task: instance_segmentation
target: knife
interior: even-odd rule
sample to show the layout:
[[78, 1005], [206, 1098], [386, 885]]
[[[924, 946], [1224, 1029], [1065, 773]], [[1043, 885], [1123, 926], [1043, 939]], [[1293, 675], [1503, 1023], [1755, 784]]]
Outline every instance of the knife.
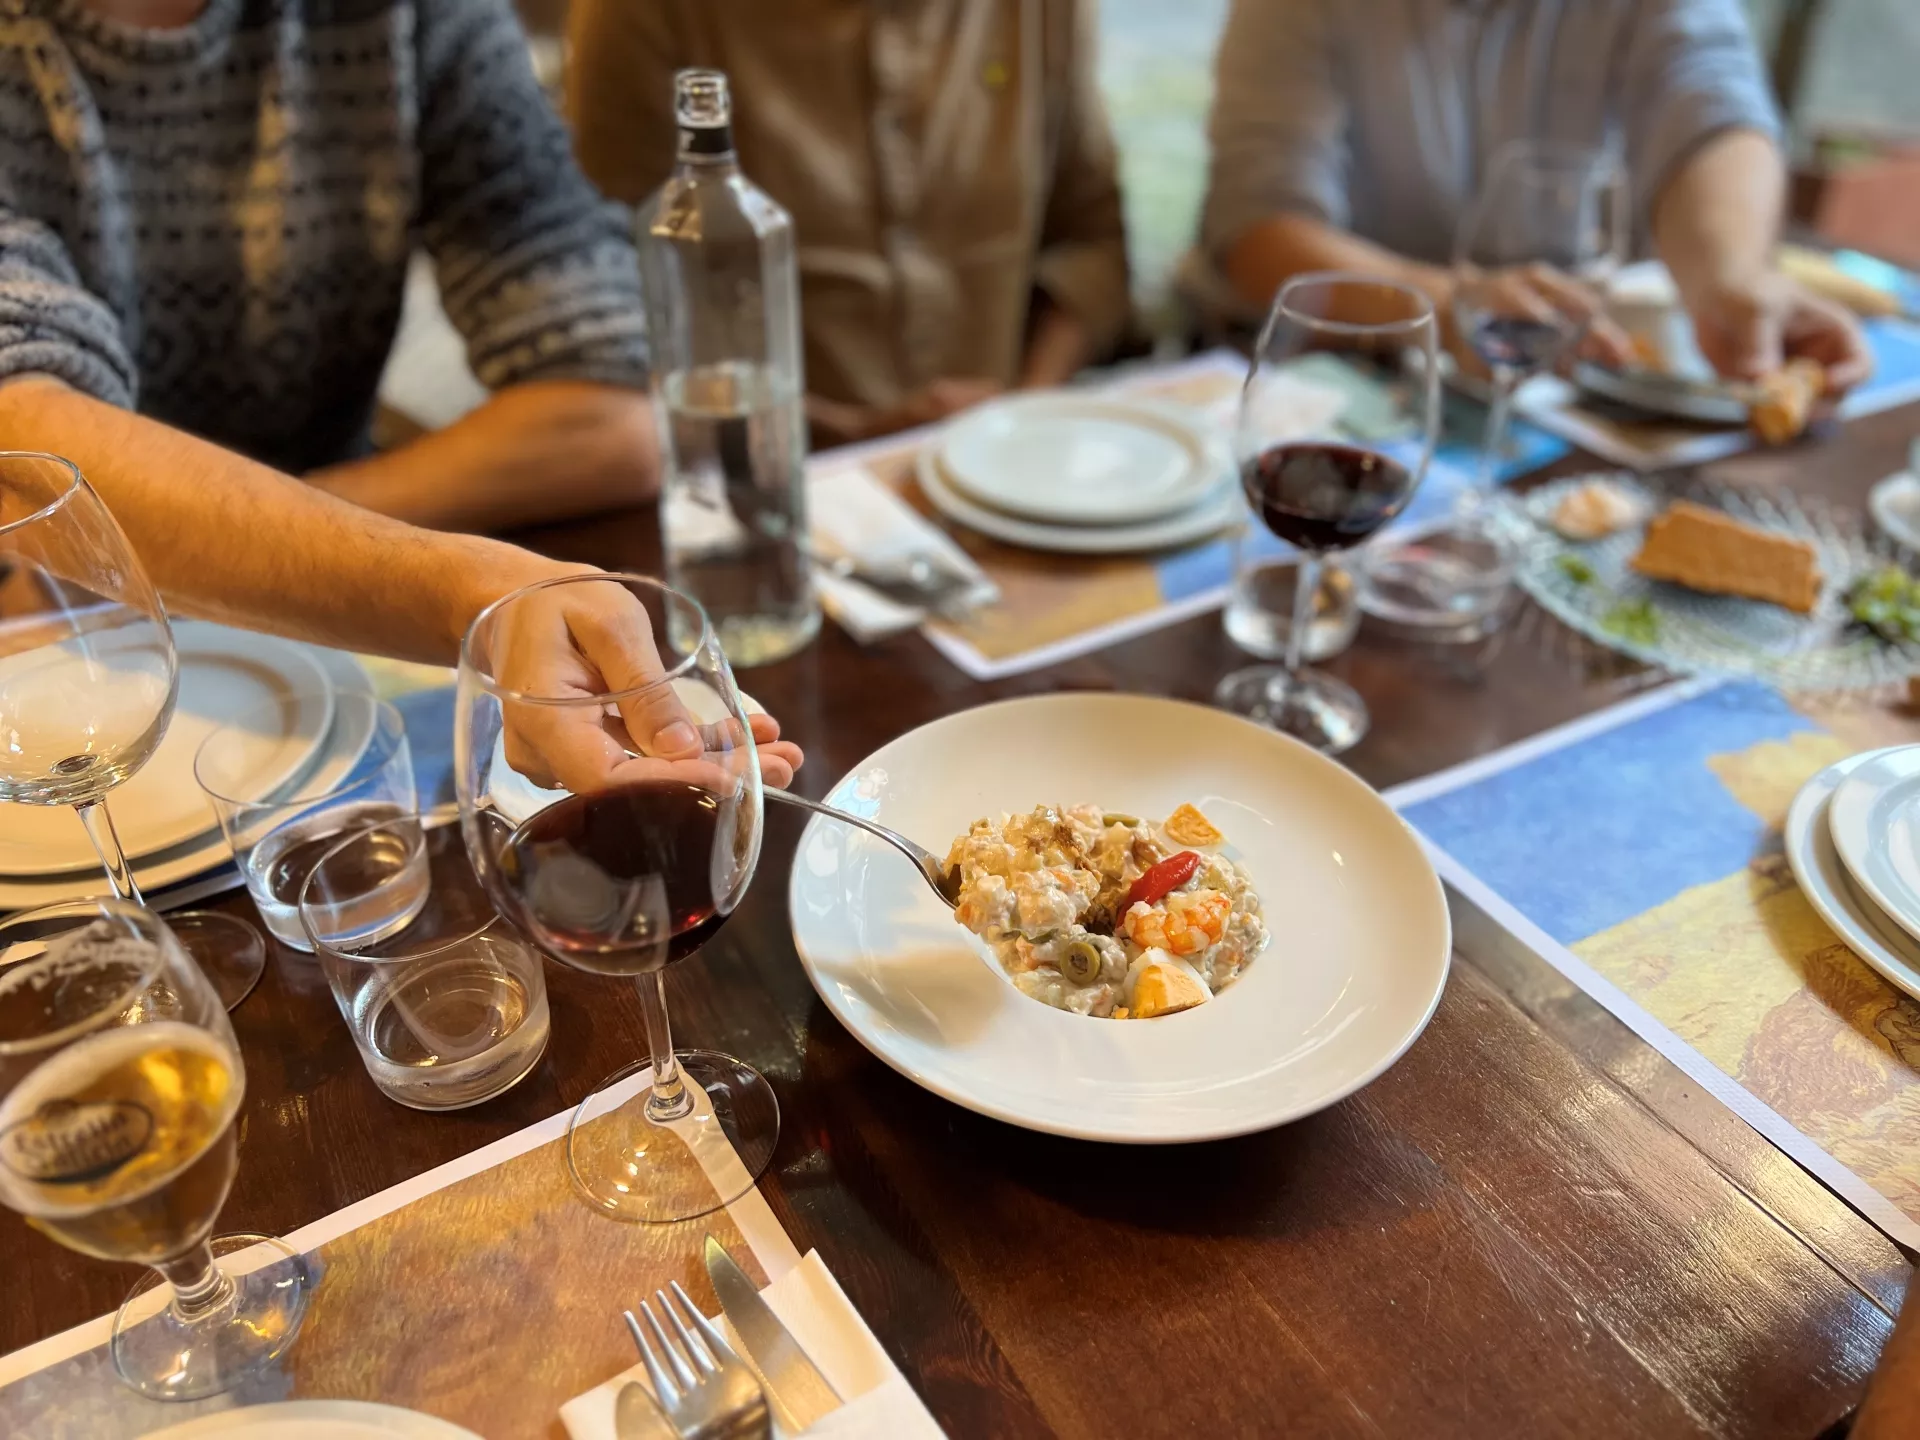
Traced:
[[718, 1240], [708, 1234], [704, 1250], [705, 1265], [723, 1311], [742, 1344], [744, 1360], [757, 1376], [779, 1423], [789, 1434], [798, 1434], [841, 1405], [841, 1398], [759, 1294], [755, 1286]]

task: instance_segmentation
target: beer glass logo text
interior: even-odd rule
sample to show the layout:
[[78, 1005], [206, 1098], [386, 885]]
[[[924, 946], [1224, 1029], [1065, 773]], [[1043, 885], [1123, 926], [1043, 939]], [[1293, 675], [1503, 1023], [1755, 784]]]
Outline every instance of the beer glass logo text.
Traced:
[[31, 1116], [0, 1133], [0, 1163], [21, 1177], [40, 1184], [79, 1184], [98, 1180], [124, 1165], [145, 1149], [153, 1128], [148, 1109], [133, 1101], [77, 1101], [62, 1099], [46, 1102]]

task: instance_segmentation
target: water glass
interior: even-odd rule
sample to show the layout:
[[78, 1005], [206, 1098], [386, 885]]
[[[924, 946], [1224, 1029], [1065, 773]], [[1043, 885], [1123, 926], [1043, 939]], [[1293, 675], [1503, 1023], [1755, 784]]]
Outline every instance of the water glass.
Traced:
[[[1271, 539], [1249, 528], [1235, 539], [1233, 585], [1222, 617], [1226, 633], [1236, 646], [1262, 659], [1281, 660], [1286, 656], [1298, 597], [1298, 555], [1275, 551]], [[1303, 654], [1308, 663], [1321, 662], [1345, 651], [1353, 643], [1361, 619], [1354, 580], [1345, 567], [1331, 560], [1322, 566]]]
[[[306, 952], [312, 946], [297, 914], [301, 888], [313, 866], [342, 836], [388, 820], [417, 820], [418, 809], [411, 755], [402, 717], [392, 705], [361, 693], [336, 693], [331, 736], [313, 769], [288, 781], [283, 766], [262, 761], [284, 729], [285, 701], [269, 701], [242, 714], [203, 742], [195, 758], [195, 776], [212, 805], [247, 887], [269, 929], [286, 946]], [[416, 847], [414, 872], [385, 886], [377, 899], [392, 907], [386, 919], [401, 924], [425, 901], [425, 857]]]
[[[372, 825], [337, 841], [310, 870], [299, 898], [299, 917], [373, 1082], [389, 1097], [412, 1108], [439, 1112], [475, 1105], [501, 1094], [529, 1074], [547, 1047], [549, 1012], [540, 958], [480, 893], [459, 843], [439, 845], [438, 864], [429, 861], [430, 841], [416, 821], [409, 819]], [[410, 885], [416, 872], [430, 876], [421, 906], [397, 925], [384, 891]]]

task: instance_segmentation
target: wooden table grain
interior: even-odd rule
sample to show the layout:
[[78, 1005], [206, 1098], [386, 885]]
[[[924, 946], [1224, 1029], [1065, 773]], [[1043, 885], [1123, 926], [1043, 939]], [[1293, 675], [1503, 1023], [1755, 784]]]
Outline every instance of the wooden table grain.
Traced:
[[[1322, 1114], [1264, 1135], [1182, 1148], [1105, 1147], [1019, 1131], [936, 1099], [867, 1054], [829, 1014], [803, 977], [785, 914], [785, 882], [801, 822], [774, 810], [758, 879], [740, 911], [671, 981], [679, 1041], [740, 1053], [770, 1076], [783, 1108], [783, 1134], [763, 1190], [797, 1244], [818, 1249], [935, 1414], [954, 1436], [1816, 1436], [1856, 1403], [1911, 1274], [1907, 1256], [1556, 973], [1511, 947], [1459, 956], [1438, 1012], [1422, 1040], [1382, 1079]], [[455, 1116], [415, 1115], [375, 1092], [312, 964], [282, 952], [235, 1019], [250, 1073], [238, 1180], [222, 1226], [282, 1233], [573, 1104], [644, 1046], [637, 1003], [625, 987], [549, 967], [554, 1039], [542, 1067], [509, 1097]], [[831, 625], [803, 655], [743, 678], [809, 752], [800, 788], [817, 796], [872, 749], [917, 724], [990, 699], [1068, 688], [1140, 690], [1202, 700], [1239, 656], [1211, 614], [1097, 654], [989, 685], [969, 681], [916, 636], [862, 649]], [[1476, 655], [1434, 655], [1366, 631], [1331, 667], [1369, 699], [1376, 727], [1347, 763], [1382, 788], [1484, 753], [1620, 699], [1653, 678], [1582, 644], [1534, 612]], [[0, 1349], [11, 1349], [115, 1306], [132, 1274], [67, 1252], [1, 1219]], [[1901, 467], [1917, 407], [1864, 420], [1795, 449], [1727, 461], [1710, 472], [1732, 483], [1791, 486], [1859, 505], [1871, 482]], [[655, 569], [658, 537], [647, 514], [528, 534], [534, 546], [612, 568]]]

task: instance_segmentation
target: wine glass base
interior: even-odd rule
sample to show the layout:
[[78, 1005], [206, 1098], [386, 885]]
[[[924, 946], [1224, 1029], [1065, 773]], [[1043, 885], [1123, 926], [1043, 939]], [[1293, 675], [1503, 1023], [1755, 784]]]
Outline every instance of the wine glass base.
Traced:
[[279, 1254], [246, 1274], [229, 1274], [235, 1287], [232, 1298], [217, 1314], [197, 1323], [185, 1322], [167, 1300], [168, 1287], [157, 1274], [149, 1274], [130, 1294], [116, 1317], [111, 1343], [112, 1361], [121, 1380], [144, 1397], [165, 1401], [188, 1401], [227, 1392], [270, 1364], [290, 1346], [301, 1328], [315, 1281], [305, 1258], [278, 1239], [255, 1233], [215, 1237], [209, 1244], [216, 1259], [265, 1245]]
[[657, 1124], [646, 1114], [650, 1082], [623, 1101], [613, 1102], [606, 1093], [618, 1084], [651, 1068], [646, 1060], [619, 1070], [577, 1108], [567, 1134], [567, 1162], [575, 1187], [589, 1204], [612, 1219], [660, 1224], [689, 1219], [715, 1211], [749, 1191], [770, 1163], [779, 1130], [778, 1102], [768, 1082], [755, 1069], [730, 1056], [707, 1050], [676, 1051], [683, 1080], [695, 1089], [693, 1110], [683, 1118]]
[[180, 911], [160, 917], [211, 982], [226, 1010], [233, 1011], [251, 992], [265, 970], [266, 944], [258, 928], [239, 917], [207, 911]]
[[1326, 754], [1338, 754], [1354, 746], [1366, 733], [1371, 721], [1364, 701], [1349, 685], [1322, 672], [1307, 670], [1293, 676], [1281, 667], [1262, 666], [1239, 670], [1223, 679], [1214, 692], [1214, 704], [1301, 741]]

